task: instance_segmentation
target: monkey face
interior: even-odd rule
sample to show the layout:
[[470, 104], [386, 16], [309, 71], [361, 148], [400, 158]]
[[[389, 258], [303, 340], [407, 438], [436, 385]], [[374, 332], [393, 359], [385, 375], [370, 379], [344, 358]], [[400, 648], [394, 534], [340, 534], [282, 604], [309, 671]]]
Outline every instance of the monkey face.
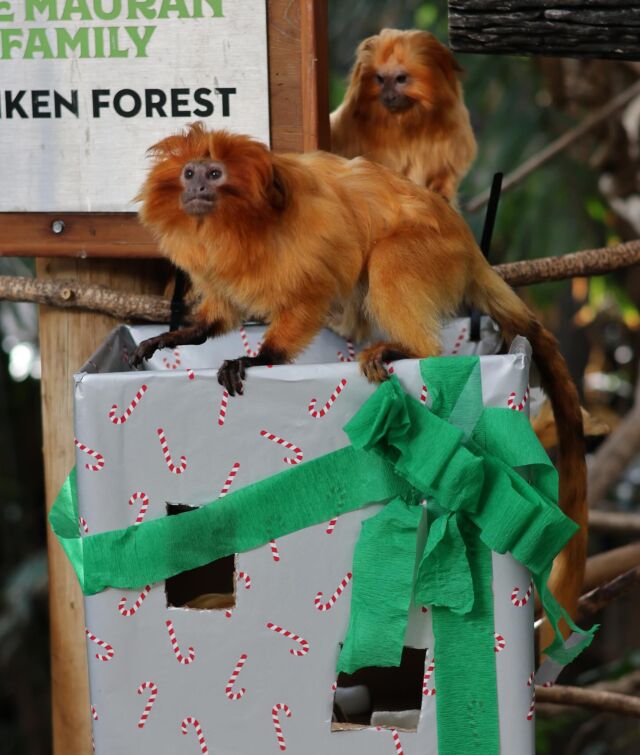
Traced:
[[411, 85], [411, 78], [407, 71], [402, 68], [396, 68], [392, 70], [380, 68], [375, 75], [375, 81], [379, 89], [379, 99], [383, 106], [392, 113], [398, 113], [406, 111], [415, 104], [415, 100], [407, 94], [407, 90]]
[[226, 183], [227, 176], [224, 164], [219, 161], [208, 159], [191, 160], [185, 164], [180, 177], [180, 181], [183, 188], [180, 200], [182, 207], [187, 214], [195, 216], [203, 216], [208, 214], [215, 208], [220, 187]]

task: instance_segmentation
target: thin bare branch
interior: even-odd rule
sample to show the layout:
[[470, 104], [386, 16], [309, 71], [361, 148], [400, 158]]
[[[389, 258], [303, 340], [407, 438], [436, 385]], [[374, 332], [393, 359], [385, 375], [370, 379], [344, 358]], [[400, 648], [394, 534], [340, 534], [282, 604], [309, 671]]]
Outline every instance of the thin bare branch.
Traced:
[[640, 564], [606, 583], [581, 596], [578, 603], [577, 622], [579, 623], [584, 622], [611, 602], [620, 597], [640, 587]]
[[625, 572], [636, 567], [640, 564], [640, 541], [594, 555], [587, 559], [583, 589], [590, 590], [609, 582]]
[[[519, 184], [529, 175], [591, 131], [597, 126], [622, 108], [634, 98], [640, 94], [640, 81], [636, 81], [630, 86], [615, 96], [606, 104], [585, 118], [581, 123], [567, 131], [557, 139], [526, 160], [513, 171], [506, 175], [503, 181], [502, 190], [504, 192]], [[464, 207], [465, 212], [473, 212], [486, 205], [489, 199], [490, 190], [485, 190], [467, 203]]]
[[614, 511], [602, 511], [592, 509], [589, 513], [589, 527], [591, 531], [615, 533], [630, 535], [640, 535], [640, 514]]
[[576, 706], [583, 707], [640, 718], [640, 698], [613, 692], [560, 685], [549, 687], [535, 686], [536, 702], [556, 704], [566, 706]]

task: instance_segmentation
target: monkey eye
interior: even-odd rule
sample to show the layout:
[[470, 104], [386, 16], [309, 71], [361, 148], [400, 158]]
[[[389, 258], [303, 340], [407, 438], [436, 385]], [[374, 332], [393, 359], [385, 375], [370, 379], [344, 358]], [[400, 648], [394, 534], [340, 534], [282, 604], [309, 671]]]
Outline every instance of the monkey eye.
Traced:
[[186, 179], [190, 179], [194, 177], [194, 172], [192, 168], [186, 168], [184, 171], [184, 176]]
[[383, 85], [384, 83], [384, 78], [382, 75], [378, 74], [376, 74], [375, 77], [376, 81], [379, 85]]
[[222, 175], [222, 171], [217, 168], [213, 168], [207, 172], [207, 179], [214, 180], [218, 180]]
[[400, 74], [396, 76], [396, 83], [401, 84], [402, 84], [406, 83], [408, 78], [407, 74]]

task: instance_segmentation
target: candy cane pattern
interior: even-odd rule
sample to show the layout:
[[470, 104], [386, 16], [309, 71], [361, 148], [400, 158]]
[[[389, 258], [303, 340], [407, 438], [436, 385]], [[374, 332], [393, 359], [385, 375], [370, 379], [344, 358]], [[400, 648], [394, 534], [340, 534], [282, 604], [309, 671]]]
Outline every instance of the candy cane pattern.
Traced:
[[533, 586], [533, 582], [530, 582], [529, 586], [526, 592], [522, 598], [519, 598], [520, 590], [519, 586], [515, 586], [511, 594], [511, 601], [514, 606], [518, 608], [526, 605], [530, 599], [532, 594]]
[[150, 501], [147, 495], [142, 491], [135, 491], [131, 496], [129, 500], [129, 505], [132, 507], [137, 500], [141, 500], [140, 510], [139, 508], [138, 514], [134, 523], [136, 525], [140, 524], [143, 520], [146, 514]]
[[503, 636], [497, 633], [494, 633], [495, 642], [494, 649], [495, 653], [501, 652], [506, 646], [506, 642]]
[[141, 730], [145, 726], [147, 719], [155, 701], [158, 693], [158, 685], [152, 681], [146, 681], [141, 683], [137, 690], [137, 695], [142, 695], [147, 688], [150, 692], [147, 702], [137, 725]]
[[314, 599], [314, 603], [317, 610], [322, 611], [327, 611], [332, 608], [349, 583], [352, 577], [352, 573], [348, 572], [346, 576], [342, 580], [328, 602], [322, 603], [323, 593], [321, 592], [317, 593]]
[[527, 686], [531, 688], [531, 700], [528, 712], [526, 718], [529, 721], [533, 720], [535, 709], [535, 686], [534, 684], [535, 672], [531, 672], [527, 682]]
[[99, 720], [99, 717], [95, 707], [92, 705], [90, 706], [92, 717], [95, 721]]
[[423, 696], [433, 696], [436, 694], [436, 690], [432, 683], [430, 687], [431, 680], [435, 667], [435, 656], [430, 661], [425, 671], [423, 679]]
[[195, 380], [195, 374], [193, 370], [189, 368], [186, 369], [188, 379], [192, 381]]
[[300, 649], [289, 648], [290, 654], [300, 657], [306, 655], [309, 651], [310, 647], [308, 641], [291, 632], [288, 631], [279, 626], [270, 622], [266, 624], [267, 628], [281, 635], [294, 641], [299, 644]]
[[99, 471], [103, 468], [105, 463], [103, 455], [89, 448], [74, 437], [74, 444], [81, 452], [85, 452], [90, 456], [95, 459], [96, 463], [94, 464], [85, 463], [85, 469], [92, 471]]
[[145, 599], [151, 590], [151, 585], [146, 585], [143, 591], [139, 595], [134, 604], [131, 608], [126, 608], [127, 599], [126, 595], [122, 597], [118, 605], [118, 610], [123, 617], [130, 617], [136, 614]]
[[271, 554], [272, 552], [272, 557], [274, 562], [278, 562], [280, 561], [280, 557], [279, 550], [277, 543], [275, 540], [271, 540], [269, 544], [270, 544]]
[[79, 516], [79, 525], [85, 533], [89, 534], [89, 528], [86, 519], [85, 519], [81, 516]]
[[115, 653], [113, 647], [109, 644], [105, 642], [100, 639], [95, 635], [87, 628], [85, 628], [85, 632], [88, 638], [100, 647], [105, 650], [105, 654], [96, 653], [95, 656], [98, 660], [105, 662], [110, 661], [114, 657]]
[[261, 343], [260, 340], [257, 345], [256, 350], [251, 349], [249, 343], [248, 337], [245, 328], [241, 326], [240, 330], [240, 334], [243, 346], [247, 355], [250, 357], [255, 357], [258, 355]]
[[143, 384], [140, 388], [131, 402], [122, 415], [117, 416], [118, 404], [113, 404], [108, 413], [108, 417], [113, 424], [118, 425], [124, 424], [129, 418], [146, 392], [148, 388], [146, 384]]
[[228, 492], [235, 478], [240, 467], [240, 462], [235, 462], [232, 467], [228, 475], [220, 492], [219, 497], [220, 498], [224, 497]]
[[[243, 581], [247, 590], [251, 588], [251, 578], [246, 572], [240, 571], [238, 574], [238, 580]], [[228, 609], [224, 612], [227, 618], [231, 618], [232, 614], [232, 609]]]
[[[389, 729], [392, 735], [392, 739], [397, 755], [405, 755], [402, 747], [397, 729], [393, 728]], [[382, 727], [377, 726], [375, 731], [383, 731]]]
[[161, 449], [166, 463], [170, 472], [176, 474], [180, 474], [186, 470], [187, 465], [187, 461], [184, 455], [180, 457], [180, 466], [176, 466], [173, 462], [171, 454], [169, 452], [167, 441], [163, 428], [157, 428], [157, 433], [161, 445]]
[[316, 419], [319, 419], [324, 417], [330, 409], [337, 398], [341, 393], [347, 383], [347, 379], [342, 379], [337, 387], [331, 394], [328, 400], [325, 404], [324, 407], [318, 410], [315, 408], [317, 400], [316, 398], [312, 398], [308, 406], [308, 411], [311, 416]]
[[286, 745], [279, 719], [279, 711], [283, 711], [289, 719], [291, 716], [291, 709], [284, 703], [278, 703], [272, 707], [272, 718], [279, 747], [281, 751], [286, 751]]
[[393, 365], [390, 361], [387, 361], [383, 363], [387, 372], [389, 376], [393, 375], [395, 373], [395, 369]]
[[187, 665], [191, 663], [195, 658], [195, 652], [193, 647], [188, 647], [188, 654], [186, 657], [181, 654], [176, 638], [174, 628], [172, 622], [167, 619], [165, 623], [167, 627], [172, 648], [177, 660], [180, 664]]
[[191, 725], [194, 727], [201, 751], [202, 755], [208, 755], [208, 749], [199, 720], [191, 716], [187, 716], [181, 723], [181, 730], [184, 735], [188, 734], [187, 726]]
[[341, 351], [337, 351], [337, 355], [340, 361], [344, 363], [347, 362], [353, 362], [355, 358], [355, 350], [353, 344], [350, 340], [346, 340], [347, 349], [348, 355], [345, 357]]
[[220, 427], [224, 426], [226, 418], [226, 414], [228, 405], [229, 394], [227, 390], [225, 389], [222, 394], [218, 417], [218, 424]]
[[338, 519], [337, 518], [333, 518], [328, 522], [327, 527], [325, 531], [328, 535], [332, 534], [335, 528]]
[[285, 457], [283, 459], [284, 463], [291, 465], [295, 465], [303, 461], [303, 453], [301, 449], [293, 444], [265, 430], [261, 430], [260, 435], [271, 441], [283, 446], [287, 449], [292, 451], [295, 455], [295, 458]]
[[427, 386], [423, 383], [421, 390], [420, 396], [419, 399], [420, 402], [423, 406], [427, 404], [426, 403], [428, 395], [428, 390]]
[[233, 687], [242, 668], [247, 659], [248, 655], [243, 653], [240, 657], [226, 685], [225, 692], [229, 700], [235, 701], [240, 700], [244, 695], [247, 689], [242, 688], [236, 692], [233, 691]]
[[529, 386], [527, 386], [522, 399], [520, 403], [516, 403], [516, 393], [512, 392], [507, 399], [507, 404], [509, 408], [515, 411], [523, 411], [527, 403], [529, 396]]
[[170, 369], [175, 370], [181, 363], [180, 354], [177, 349], [173, 351], [174, 362], [172, 362], [165, 356], [162, 357], [162, 361], [166, 369]]
[[467, 327], [463, 327], [460, 332], [458, 337], [454, 344], [454, 346], [451, 352], [452, 355], [458, 354], [458, 353], [463, 342], [464, 342], [467, 331]]

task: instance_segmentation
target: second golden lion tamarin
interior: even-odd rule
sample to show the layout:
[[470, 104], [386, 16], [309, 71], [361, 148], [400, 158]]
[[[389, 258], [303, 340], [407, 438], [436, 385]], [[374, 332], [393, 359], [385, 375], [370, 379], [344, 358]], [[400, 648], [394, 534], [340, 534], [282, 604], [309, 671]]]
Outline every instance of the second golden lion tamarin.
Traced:
[[364, 156], [400, 173], [419, 185], [432, 189], [451, 201], [455, 199], [459, 183], [468, 170], [476, 154], [477, 148], [459, 78], [460, 68], [450, 50], [426, 31], [383, 29], [378, 35], [367, 38], [358, 46], [348, 88], [342, 103], [331, 115], [331, 148], [333, 152], [349, 158]]
[[295, 359], [323, 326], [332, 307], [357, 297], [367, 318], [386, 338], [360, 353], [361, 370], [372, 382], [386, 379], [386, 360], [435, 356], [440, 353], [439, 324], [466, 303], [490, 314], [502, 329], [507, 340], [520, 333], [531, 341], [545, 390], [550, 394], [556, 416], [559, 442], [560, 506], [581, 528], [557, 559], [556, 596], [570, 612], [574, 611], [582, 582], [586, 543], [586, 525], [584, 441], [578, 396], [554, 338], [486, 261], [462, 217], [439, 194], [417, 186], [392, 171], [364, 159], [348, 160], [328, 153], [276, 154], [251, 138], [221, 131], [208, 132], [198, 123], [182, 134], [168, 137], [151, 149], [155, 161], [138, 198], [142, 201], [140, 217], [173, 263], [188, 272], [201, 301], [192, 327], [159, 335], [140, 344], [133, 360], [137, 363], [161, 348], [199, 342], [237, 327], [245, 316], [258, 316], [270, 323], [257, 356], [227, 360], [218, 371], [218, 380], [231, 394], [242, 393], [246, 369], [254, 365], [279, 364]]

